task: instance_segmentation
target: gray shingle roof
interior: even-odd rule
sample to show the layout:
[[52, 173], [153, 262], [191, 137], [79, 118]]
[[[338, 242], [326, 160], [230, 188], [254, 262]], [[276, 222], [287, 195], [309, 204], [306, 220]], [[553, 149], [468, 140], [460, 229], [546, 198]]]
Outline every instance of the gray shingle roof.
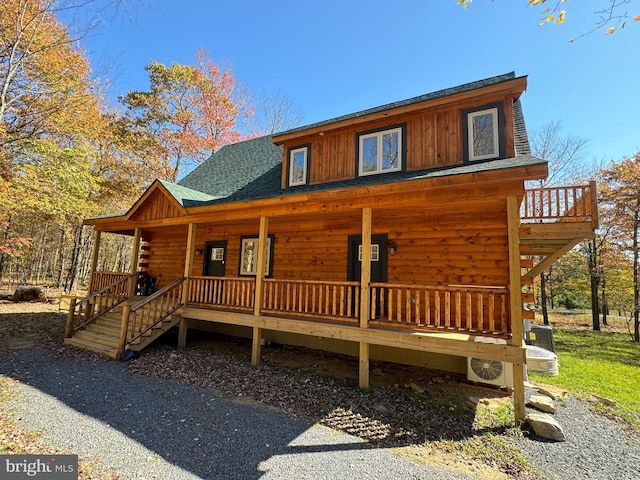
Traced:
[[[282, 151], [281, 147], [274, 145], [271, 136], [265, 136], [225, 146], [216, 152], [208, 159], [180, 181], [177, 185], [198, 191], [219, 199], [230, 200], [241, 191], [243, 199], [254, 198], [260, 198], [275, 188], [279, 189], [282, 157]], [[266, 173], [270, 174], [268, 182], [264, 177]], [[273, 175], [273, 170], [277, 170], [277, 175]], [[272, 177], [277, 177], [275, 184]]]
[[[310, 192], [396, 182], [505, 169], [544, 164], [544, 160], [531, 156], [520, 100], [515, 100], [514, 105], [514, 121], [516, 157], [414, 172], [398, 172], [381, 175], [365, 176], [347, 180], [316, 185], [305, 185], [281, 189], [282, 148], [273, 144], [273, 136], [266, 136], [245, 141], [223, 147], [183, 179], [176, 185], [162, 183], [184, 206], [209, 205], [292, 195]], [[292, 133], [339, 121], [471, 90], [515, 79], [515, 72], [501, 75], [370, 109], [284, 132], [282, 134]]]
[[356, 118], [388, 110], [431, 100], [456, 94], [462, 93], [512, 80], [516, 78], [515, 72], [510, 72], [504, 74], [480, 80], [422, 95], [403, 100], [356, 112], [304, 126], [298, 127], [285, 131], [274, 134], [274, 137], [285, 135], [323, 126], [342, 121]]
[[199, 191], [190, 189], [183, 186], [160, 179], [157, 179], [179, 203], [183, 207], [187, 208], [191, 206], [200, 204], [204, 202], [213, 200], [217, 197]]
[[518, 99], [513, 103], [514, 113], [514, 123], [515, 145], [517, 155], [530, 155], [531, 153], [529, 142], [520, 100]]

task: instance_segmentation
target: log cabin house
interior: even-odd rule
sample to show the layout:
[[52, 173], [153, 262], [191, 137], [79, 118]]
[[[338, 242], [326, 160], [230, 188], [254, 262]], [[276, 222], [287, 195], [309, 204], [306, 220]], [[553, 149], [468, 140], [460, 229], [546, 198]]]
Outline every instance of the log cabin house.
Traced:
[[[505, 365], [513, 391], [516, 421], [524, 420], [524, 371], [523, 320], [533, 316], [526, 308], [534, 296], [522, 291], [537, 275], [597, 228], [595, 184], [529, 189], [524, 184], [547, 177], [547, 161], [531, 156], [519, 97], [526, 88], [527, 78], [508, 73], [260, 138], [252, 139], [223, 147], [177, 184], [156, 180], [126, 213], [84, 220], [96, 229], [89, 296], [71, 307], [64, 341], [120, 358], [126, 350], [139, 351], [171, 327], [179, 326], [179, 346], [185, 346], [187, 329], [210, 330], [252, 337], [251, 361], [257, 365], [265, 341], [299, 345], [358, 356], [360, 387], [369, 387], [369, 360], [373, 358], [466, 374], [470, 358], [487, 359]], [[130, 272], [96, 272], [102, 231], [132, 236], [134, 260]], [[157, 280], [153, 295], [135, 295], [141, 278]]]

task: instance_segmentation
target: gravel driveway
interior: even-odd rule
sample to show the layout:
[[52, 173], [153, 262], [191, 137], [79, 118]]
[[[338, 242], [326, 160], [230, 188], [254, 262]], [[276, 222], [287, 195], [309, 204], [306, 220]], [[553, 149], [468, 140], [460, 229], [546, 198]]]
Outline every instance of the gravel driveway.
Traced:
[[[231, 399], [210, 388], [190, 386], [170, 380], [132, 373], [126, 364], [95, 359], [58, 356], [49, 350], [36, 349], [17, 352], [0, 358], [0, 374], [19, 380], [18, 395], [9, 405], [23, 429], [44, 431], [44, 443], [79, 454], [83, 459], [98, 459], [103, 466], [112, 467], [120, 474], [119, 479], [313, 479], [461, 479], [478, 478], [472, 469], [463, 472], [413, 462], [387, 448], [373, 448], [357, 437], [299, 419], [282, 412], [237, 396]], [[626, 479], [640, 479], [640, 435], [622, 424], [591, 412], [587, 404], [569, 397], [565, 404], [559, 403], [555, 417], [564, 428], [567, 441], [560, 443], [546, 442], [526, 432], [523, 438], [504, 437], [511, 442], [516, 442], [543, 479]]]
[[321, 426], [308, 423], [263, 406], [226, 399], [209, 390], [190, 387], [171, 381], [131, 374], [122, 363], [57, 358], [48, 350], [35, 349], [18, 352], [0, 359], [0, 373], [20, 381], [17, 398], [8, 404], [21, 427], [30, 430], [44, 430], [44, 442], [78, 454], [83, 458], [98, 459], [103, 466], [112, 466], [120, 473], [120, 479], [286, 479], [463, 479], [471, 477], [412, 462], [385, 449], [371, 449], [358, 438]]

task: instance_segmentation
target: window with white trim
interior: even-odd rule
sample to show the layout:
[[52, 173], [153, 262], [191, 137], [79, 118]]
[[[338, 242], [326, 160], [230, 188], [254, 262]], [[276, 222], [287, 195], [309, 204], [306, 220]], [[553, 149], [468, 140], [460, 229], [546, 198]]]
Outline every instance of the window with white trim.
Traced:
[[498, 108], [490, 108], [488, 109], [467, 113], [468, 155], [469, 161], [497, 158], [500, 156], [499, 141], [498, 118]]
[[[379, 245], [377, 244], [371, 244], [371, 256], [370, 261], [375, 262], [379, 261], [380, 257], [379, 252]], [[362, 262], [362, 246], [361, 243], [358, 247], [358, 261]]]
[[[245, 237], [241, 239], [240, 251], [241, 249], [239, 275], [256, 275], [257, 267], [258, 245], [259, 241], [259, 237]], [[267, 239], [265, 262], [265, 276], [270, 276], [271, 270], [271, 265], [272, 257], [271, 252], [272, 238], [270, 235]]]
[[289, 155], [289, 186], [305, 185], [307, 181], [308, 153], [308, 146], [291, 149]]
[[362, 134], [358, 136], [358, 147], [359, 151], [358, 160], [358, 175], [360, 176], [391, 172], [402, 170], [402, 127], [397, 127], [392, 129]]

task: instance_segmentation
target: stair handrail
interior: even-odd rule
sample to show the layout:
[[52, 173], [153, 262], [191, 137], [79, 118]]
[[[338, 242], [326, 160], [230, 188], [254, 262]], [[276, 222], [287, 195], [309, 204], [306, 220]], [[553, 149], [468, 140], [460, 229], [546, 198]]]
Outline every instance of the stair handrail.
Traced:
[[[124, 351], [126, 345], [130, 344], [160, 323], [184, 305], [181, 286], [185, 280], [184, 276], [173, 281], [138, 303], [132, 306], [125, 306], [123, 313], [120, 337], [118, 356], [121, 356]], [[150, 303], [156, 303], [160, 300], [164, 300], [167, 297], [174, 302], [165, 308], [161, 308], [159, 313], [152, 322], [143, 326], [141, 324], [139, 329], [134, 325], [131, 338], [129, 335], [130, 316]]]
[[[70, 338], [76, 332], [82, 329], [87, 325], [106, 313], [110, 311], [128, 299], [128, 283], [134, 277], [139, 276], [139, 273], [127, 275], [100, 290], [89, 295], [78, 302], [73, 297], [71, 300], [66, 324], [64, 338]], [[100, 298], [107, 295], [111, 290], [116, 292], [115, 299], [118, 299], [113, 303], [108, 302], [104, 305], [96, 311], [94, 308], [95, 301]], [[76, 317], [83, 315], [84, 308], [84, 322], [78, 325], [74, 325]], [[123, 290], [123, 294], [118, 295], [118, 287], [126, 283], [127, 285]]]

